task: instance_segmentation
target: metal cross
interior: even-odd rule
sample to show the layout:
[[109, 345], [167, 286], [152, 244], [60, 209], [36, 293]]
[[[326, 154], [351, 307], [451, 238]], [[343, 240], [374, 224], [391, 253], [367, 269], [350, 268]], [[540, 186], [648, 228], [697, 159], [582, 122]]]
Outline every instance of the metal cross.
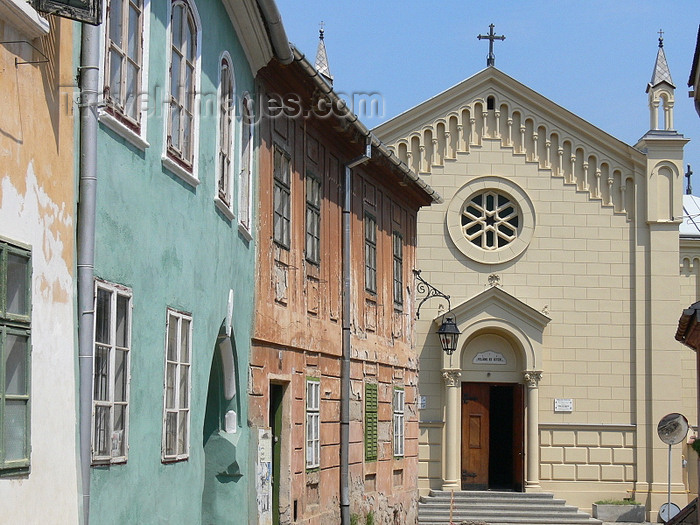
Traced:
[[664, 32], [661, 28], [658, 32], [660, 36], [659, 37], [659, 47], [662, 48], [663, 46], [663, 34]]
[[485, 39], [489, 39], [489, 53], [487, 57], [487, 66], [495, 66], [495, 55], [493, 49], [494, 40], [505, 40], [505, 35], [496, 36], [494, 33], [494, 26], [493, 22], [490, 26], [490, 31], [488, 35], [482, 35], [480, 34], [476, 37], [480, 40]]
[[689, 163], [687, 166], [687, 173], [686, 171], [685, 176], [687, 179], [687, 185], [686, 194], [688, 195], [692, 195], [691, 178], [692, 174], [693, 176], [693, 171], [691, 170], [691, 166]]

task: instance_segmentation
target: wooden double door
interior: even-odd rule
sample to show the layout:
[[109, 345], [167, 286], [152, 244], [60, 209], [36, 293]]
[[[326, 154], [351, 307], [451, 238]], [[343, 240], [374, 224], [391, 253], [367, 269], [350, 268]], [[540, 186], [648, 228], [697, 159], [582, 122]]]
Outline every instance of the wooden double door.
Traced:
[[522, 491], [524, 486], [524, 390], [522, 384], [462, 383], [462, 399], [461, 482], [463, 490], [485, 490], [490, 489]]

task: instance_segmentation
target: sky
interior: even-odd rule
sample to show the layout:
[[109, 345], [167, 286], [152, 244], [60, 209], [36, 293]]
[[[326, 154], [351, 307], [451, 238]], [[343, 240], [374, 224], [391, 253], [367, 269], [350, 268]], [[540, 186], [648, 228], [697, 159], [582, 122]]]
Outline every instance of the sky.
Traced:
[[383, 103], [383, 111], [358, 115], [367, 128], [372, 128], [481, 71], [486, 65], [489, 41], [476, 39], [478, 34], [487, 34], [492, 22], [497, 35], [506, 35], [506, 40], [494, 42], [496, 68], [627, 144], [634, 145], [650, 127], [646, 87], [651, 78], [658, 49], [659, 30], [663, 30], [664, 49], [675, 87], [674, 123], [676, 130], [692, 141], [685, 148], [685, 165], [690, 164], [694, 172], [692, 180], [693, 193], [700, 196], [700, 119], [688, 94], [687, 85], [700, 22], [700, 2], [696, 0], [666, 0], [662, 2], [646, 0], [517, 0], [440, 0], [433, 2], [401, 0], [277, 0], [288, 38], [313, 64], [316, 53], [320, 23], [324, 22], [326, 47], [335, 91], [348, 100], [355, 94], [376, 92]]

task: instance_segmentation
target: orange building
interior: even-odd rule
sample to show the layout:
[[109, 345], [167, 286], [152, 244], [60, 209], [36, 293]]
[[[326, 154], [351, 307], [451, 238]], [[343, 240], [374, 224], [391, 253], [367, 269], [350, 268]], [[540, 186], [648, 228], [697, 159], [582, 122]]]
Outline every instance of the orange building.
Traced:
[[318, 71], [295, 49], [293, 62], [286, 66], [274, 61], [260, 71], [259, 126], [259, 192], [256, 303], [249, 381], [250, 423], [258, 443], [256, 491], [260, 523], [348, 523], [351, 513], [364, 517], [373, 512], [378, 522], [416, 523], [417, 515], [418, 418], [416, 405], [418, 361], [413, 342], [413, 278], [417, 210], [441, 198], [383, 146], [340, 101], [332, 89], [327, 67]]

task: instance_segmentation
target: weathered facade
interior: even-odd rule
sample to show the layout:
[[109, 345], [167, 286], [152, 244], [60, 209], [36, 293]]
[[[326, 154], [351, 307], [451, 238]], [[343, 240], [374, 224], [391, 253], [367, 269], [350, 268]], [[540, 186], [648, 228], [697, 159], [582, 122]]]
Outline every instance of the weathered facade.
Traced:
[[75, 295], [75, 201], [74, 124], [72, 90], [61, 87], [71, 85], [74, 70], [71, 22], [56, 18], [39, 16], [26, 1], [2, 0], [0, 4], [0, 205], [0, 499], [2, 503], [2, 521], [8, 523], [77, 522], [79, 518], [76, 443], [76, 347], [74, 323]]
[[[661, 47], [648, 88], [650, 128], [635, 146], [626, 145], [536, 93], [492, 66], [377, 128], [375, 132], [445, 197], [445, 204], [419, 212], [417, 264], [427, 281], [451, 297], [451, 310], [432, 302], [433, 313], [416, 324], [420, 357], [420, 393], [425, 402], [420, 414], [420, 490], [498, 488], [531, 491], [550, 491], [585, 509], [598, 499], [633, 496], [646, 504], [652, 520], [665, 500], [668, 447], [657, 437], [656, 424], [666, 413], [680, 412], [696, 423], [693, 355], [673, 340], [679, 310], [698, 297], [694, 258], [684, 253], [688, 243], [679, 245], [679, 225], [682, 221], [683, 146], [687, 141], [673, 125], [674, 85]], [[673, 448], [672, 497], [682, 508], [692, 497], [680, 456], [689, 457], [687, 444]], [[454, 317], [462, 334], [454, 356], [443, 355], [434, 331], [443, 314]]]
[[[339, 106], [330, 87], [298, 52], [293, 63], [285, 68], [274, 62], [260, 72], [260, 159], [257, 291], [249, 389], [251, 427], [259, 434], [259, 470], [272, 473], [256, 487], [260, 523], [340, 523], [343, 488], [343, 420], [348, 424], [349, 513], [364, 516], [373, 512], [377, 523], [415, 523], [417, 516], [417, 473], [418, 427], [416, 404], [418, 362], [413, 345], [413, 278], [416, 211], [438, 197], [367, 132], [345, 108]], [[348, 372], [348, 415], [343, 414], [343, 370]], [[371, 159], [362, 159], [367, 139], [371, 142]], [[346, 179], [352, 189], [344, 202]]]
[[97, 162], [94, 353], [90, 511], [94, 523], [222, 523], [248, 520], [249, 485], [246, 381], [252, 322], [255, 242], [253, 193], [256, 182], [254, 129], [245, 109], [255, 97], [254, 73], [272, 57], [272, 47], [256, 2], [180, 1], [165, 2], [109, 0], [99, 42], [100, 98]]

